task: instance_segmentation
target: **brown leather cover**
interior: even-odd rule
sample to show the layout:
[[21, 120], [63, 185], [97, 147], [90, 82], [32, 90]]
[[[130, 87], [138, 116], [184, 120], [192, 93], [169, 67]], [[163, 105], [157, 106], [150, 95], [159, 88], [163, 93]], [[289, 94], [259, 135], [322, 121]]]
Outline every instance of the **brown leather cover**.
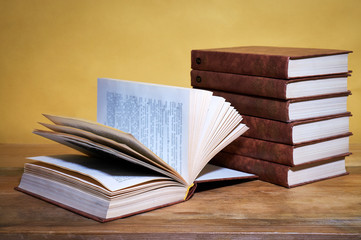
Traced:
[[270, 77], [288, 79], [288, 65], [289, 59], [296, 59], [316, 57], [341, 54], [347, 53], [351, 53], [351, 51], [341, 50], [321, 49], [301, 48], [273, 47], [260, 46], [246, 46], [242, 47], [221, 48], [215, 49], [193, 50], [191, 52], [191, 65], [192, 69], [231, 73], [248, 75], [252, 75]]
[[[325, 138], [307, 142], [295, 145], [290, 145], [262, 140], [258, 139], [241, 136], [234, 141], [222, 150], [223, 151], [229, 153], [237, 154], [249, 157], [260, 159], [267, 161], [274, 162], [290, 166], [295, 166], [293, 159], [293, 152], [295, 148], [308, 145], [319, 143], [324, 141], [328, 141], [339, 138], [348, 137], [352, 135], [350, 132], [345, 134]], [[348, 153], [342, 152], [338, 154], [350, 154]], [[326, 158], [322, 158], [323, 160]]]
[[[291, 168], [290, 166], [269, 162], [257, 159], [229, 153], [221, 151], [211, 161], [211, 163], [217, 165], [226, 167], [254, 174], [258, 176], [260, 180], [268, 182], [289, 188], [298, 186], [314, 182], [331, 178], [348, 174], [347, 172], [343, 173], [343, 174], [331, 176], [326, 178], [322, 178], [315, 180], [310, 181], [306, 179], [302, 183], [295, 185], [288, 185], [288, 172]], [[345, 156], [339, 156], [334, 158], [322, 161], [315, 162], [308, 165], [302, 166], [305, 168], [317, 165], [319, 165], [334, 161], [341, 160]]]
[[295, 102], [307, 101], [312, 100], [328, 98], [335, 97], [347, 96], [352, 93], [349, 91], [342, 93], [322, 95], [317, 96], [300, 98], [296, 98], [288, 100], [283, 100], [275, 99], [239, 94], [232, 93], [221, 91], [213, 91], [214, 96], [220, 96], [224, 98], [232, 104], [239, 112], [241, 114], [281, 121], [286, 122], [290, 122], [289, 113], [289, 104]]
[[242, 122], [250, 128], [242, 136], [260, 139], [270, 141], [293, 145], [294, 143], [292, 134], [294, 125], [295, 126], [315, 122], [328, 120], [330, 119], [351, 116], [351, 112], [346, 112], [348, 113], [332, 115], [324, 117], [314, 118], [304, 120], [289, 122], [289, 123], [267, 119], [252, 116], [242, 115], [243, 119]]
[[207, 71], [193, 70], [191, 72], [191, 85], [195, 88], [213, 90], [217, 90], [234, 93], [238, 93], [248, 95], [262, 96], [265, 97], [281, 99], [286, 99], [286, 90], [287, 84], [295, 82], [314, 80], [323, 79], [345, 77], [351, 76], [348, 74], [343, 74], [327, 75], [315, 77], [301, 78], [291, 80], [262, 77], [236, 74], [224, 73]]

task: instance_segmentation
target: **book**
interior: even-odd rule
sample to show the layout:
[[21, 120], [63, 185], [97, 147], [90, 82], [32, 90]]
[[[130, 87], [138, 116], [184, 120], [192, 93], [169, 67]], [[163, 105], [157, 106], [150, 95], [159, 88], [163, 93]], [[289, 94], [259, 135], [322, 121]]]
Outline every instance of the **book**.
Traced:
[[314, 96], [337, 93], [346, 92], [347, 90], [347, 80], [350, 74], [342, 74], [326, 75], [314, 77], [308, 77], [292, 79], [280, 79], [256, 76], [244, 75], [207, 71], [193, 70], [191, 72], [191, 85], [195, 88], [213, 90], [217, 90], [235, 93], [281, 99], [289, 99]]
[[278, 47], [264, 46], [243, 46], [237, 47], [191, 50], [191, 65], [192, 69], [199, 70], [218, 72], [268, 77], [286, 79], [292, 78], [333, 74], [344, 73], [348, 73], [348, 55], [353, 51], [343, 50], [304, 48]]
[[309, 119], [290, 122], [283, 122], [262, 118], [243, 115], [243, 123], [247, 125], [250, 128], [242, 136], [286, 144], [293, 145], [338, 135], [349, 133], [349, 119], [352, 113], [348, 112], [347, 113]]
[[256, 174], [260, 180], [268, 182], [288, 188], [296, 187], [318, 181], [341, 176], [348, 174], [345, 167], [345, 156], [338, 156], [334, 158], [293, 167], [289, 166], [266, 161], [254, 158], [246, 157], [241, 155], [229, 153], [222, 151], [212, 159], [211, 163], [216, 165], [251, 173]]
[[352, 93], [349, 91], [342, 93], [324, 95], [302, 98], [298, 98], [286, 100], [282, 100], [269, 98], [245, 95], [213, 90], [214, 95], [223, 97], [233, 105], [241, 114], [275, 120], [286, 122], [290, 122], [305, 119], [321, 117], [338, 114], [342, 114], [347, 112], [347, 96]]
[[316, 161], [327, 159], [332, 157], [349, 153], [349, 137], [353, 134], [349, 132], [345, 134], [330, 137], [307, 142], [300, 144], [291, 145], [273, 142], [241, 136], [222, 150], [225, 152], [232, 153], [282, 164], [290, 166], [295, 166]]
[[242, 117], [230, 104], [220, 97], [213, 96], [209, 91], [109, 79], [98, 79], [98, 93], [97, 122], [54, 115], [43, 115], [52, 123], [40, 123], [45, 129], [36, 129], [33, 133], [80, 151], [80, 155], [39, 156], [31, 159], [37, 162], [25, 164], [25, 171], [17, 189], [70, 210], [99, 221], [107, 221], [128, 216], [185, 201], [191, 197], [198, 181], [208, 181], [249, 178], [254, 178], [254, 175], [220, 168], [209, 167], [208, 163], [213, 156], [248, 129], [246, 125], [241, 123]]
[[255, 175], [209, 164], [205, 166], [192, 186], [185, 191], [180, 183], [166, 177], [126, 164], [106, 161], [100, 162], [99, 159], [83, 155], [61, 155], [57, 156], [44, 156], [32, 157], [33, 163], [26, 163], [20, 184], [16, 189], [20, 191], [48, 202], [88, 218], [101, 222], [106, 222], [130, 216], [180, 203], [190, 199], [194, 193], [198, 183], [256, 178]]

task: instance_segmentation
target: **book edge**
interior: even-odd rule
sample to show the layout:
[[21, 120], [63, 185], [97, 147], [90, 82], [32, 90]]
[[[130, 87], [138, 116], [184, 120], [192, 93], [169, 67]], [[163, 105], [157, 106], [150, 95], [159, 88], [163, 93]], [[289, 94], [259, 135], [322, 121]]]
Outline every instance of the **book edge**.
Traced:
[[349, 173], [350, 172], [346, 171], [343, 173], [334, 175], [323, 178], [317, 179], [316, 180], [308, 181], [292, 185], [288, 185], [288, 182], [287, 185], [284, 187], [291, 189], [289, 188], [293, 188], [309, 184], [330, 179], [342, 176], [349, 175]]
[[151, 211], [162, 208], [181, 203], [188, 200], [192, 197], [194, 193], [196, 188], [196, 183], [189, 191], [187, 197], [183, 200], [178, 201], [165, 204], [150, 208], [115, 217], [113, 218], [102, 218], [79, 210], [58, 202], [26, 190], [19, 187], [15, 187], [14, 189], [18, 191], [39, 199], [59, 207], [79, 215], [102, 223], [109, 222], [114, 220], [126, 218], [135, 215]]

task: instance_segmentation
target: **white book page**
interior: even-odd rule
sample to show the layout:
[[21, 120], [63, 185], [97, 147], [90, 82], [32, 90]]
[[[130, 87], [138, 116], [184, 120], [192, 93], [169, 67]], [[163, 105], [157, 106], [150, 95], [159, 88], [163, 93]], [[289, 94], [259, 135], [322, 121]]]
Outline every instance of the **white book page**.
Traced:
[[208, 163], [198, 176], [196, 180], [197, 182], [208, 181], [217, 180], [232, 179], [239, 178], [237, 179], [244, 178], [251, 178], [255, 177], [255, 175], [227, 168], [216, 166]]
[[217, 145], [213, 149], [209, 149], [211, 150], [204, 153], [207, 154], [203, 156], [203, 160], [200, 162], [203, 162], [203, 165], [199, 165], [197, 166], [198, 168], [195, 172], [196, 176], [202, 171], [206, 164], [207, 163], [218, 153], [229, 144], [244, 133], [244, 132], [248, 130], [248, 127], [244, 124], [239, 124], [234, 130]]
[[191, 102], [197, 104], [192, 104], [190, 111], [190, 122], [189, 126], [190, 130], [189, 143], [189, 151], [188, 155], [189, 159], [189, 163], [188, 167], [190, 179], [187, 181], [193, 182], [195, 179], [194, 172], [195, 166], [199, 160], [198, 153], [203, 145], [207, 143], [203, 140], [204, 131], [208, 130], [206, 127], [208, 122], [211, 121], [212, 113], [217, 114], [219, 113], [215, 111], [210, 111], [216, 107], [212, 106], [216, 103], [213, 101], [215, 97], [213, 96], [211, 92], [197, 89], [192, 89]]
[[135, 171], [128, 168], [114, 167], [116, 164], [114, 161], [112, 164], [101, 161], [98, 159], [88, 157], [80, 155], [63, 155], [59, 156], [44, 156], [32, 157], [28, 159], [44, 162], [69, 170], [77, 172], [90, 177], [97, 181], [110, 191], [114, 191], [157, 179], [171, 179], [166, 177], [158, 176], [151, 172], [147, 173], [143, 171]]
[[[218, 118], [224, 114], [225, 110], [223, 112], [223, 107], [225, 103], [225, 99], [224, 98], [212, 96], [208, 107], [207, 116], [203, 122], [201, 126], [198, 126], [200, 135], [196, 138], [190, 139], [190, 145], [195, 145], [198, 147], [193, 149], [191, 163], [190, 167], [193, 171], [199, 167], [196, 166], [203, 165], [207, 164], [201, 161], [204, 150], [209, 143], [210, 136], [213, 134], [213, 126], [214, 128]], [[193, 175], [197, 173], [193, 173], [192, 177], [196, 177]]]
[[188, 133], [189, 115], [190, 89], [160, 85], [119, 80], [105, 79], [98, 79], [97, 121], [102, 124], [110, 126], [131, 134], [162, 159], [186, 179], [188, 178]]

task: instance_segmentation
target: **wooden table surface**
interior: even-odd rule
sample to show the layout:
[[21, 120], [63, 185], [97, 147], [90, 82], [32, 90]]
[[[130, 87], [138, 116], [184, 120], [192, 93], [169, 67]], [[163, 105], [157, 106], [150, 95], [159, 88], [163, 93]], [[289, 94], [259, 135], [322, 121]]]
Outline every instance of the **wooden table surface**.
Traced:
[[361, 239], [361, 144], [351, 144], [352, 155], [347, 158], [347, 167], [350, 175], [319, 182], [291, 189], [288, 189], [257, 180], [232, 182], [222, 186], [201, 185], [191, 200], [177, 205], [106, 223], [99, 223], [14, 190], [19, 182], [27, 156], [72, 153], [73, 151], [59, 145], [30, 145], [0, 144], [0, 239], [115, 239], [259, 239]]

